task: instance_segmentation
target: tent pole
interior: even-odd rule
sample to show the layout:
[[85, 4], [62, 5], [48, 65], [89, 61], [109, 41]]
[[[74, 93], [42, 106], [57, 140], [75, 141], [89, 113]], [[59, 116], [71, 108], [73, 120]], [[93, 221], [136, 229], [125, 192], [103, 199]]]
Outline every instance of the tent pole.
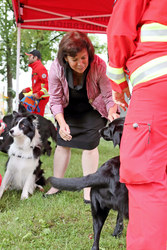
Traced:
[[16, 105], [15, 110], [18, 111], [19, 97], [19, 77], [20, 61], [20, 45], [21, 29], [21, 25], [22, 24], [18, 23], [17, 30], [17, 55], [16, 70]]

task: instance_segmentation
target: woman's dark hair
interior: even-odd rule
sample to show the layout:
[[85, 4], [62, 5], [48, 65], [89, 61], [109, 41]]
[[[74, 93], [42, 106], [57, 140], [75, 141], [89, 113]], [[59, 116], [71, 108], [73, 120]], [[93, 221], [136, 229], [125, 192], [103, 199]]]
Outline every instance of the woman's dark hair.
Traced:
[[94, 57], [94, 48], [91, 41], [85, 33], [78, 31], [70, 31], [72, 32], [67, 32], [63, 38], [62, 39], [59, 45], [59, 48], [57, 56], [59, 62], [61, 66], [64, 66], [66, 64], [65, 57], [69, 56], [74, 57], [75, 57], [77, 53], [82, 51], [83, 49], [87, 49], [89, 57], [89, 63], [91, 63], [93, 61]]

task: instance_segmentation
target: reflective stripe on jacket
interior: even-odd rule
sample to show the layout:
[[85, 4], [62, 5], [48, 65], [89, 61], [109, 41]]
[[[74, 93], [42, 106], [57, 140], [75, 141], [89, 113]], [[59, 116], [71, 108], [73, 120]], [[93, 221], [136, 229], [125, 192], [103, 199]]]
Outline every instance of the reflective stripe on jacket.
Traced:
[[[124, 78], [119, 78], [119, 75], [115, 76], [112, 71], [123, 69], [124, 72], [129, 72], [129, 76], [133, 86], [137, 86], [140, 87], [144, 82], [150, 84], [156, 81], [150, 81], [161, 76], [167, 77], [167, 68], [166, 64], [167, 48], [167, 14], [166, 1], [162, 0], [160, 5], [158, 5], [156, 0], [128, 0], [124, 1], [117, 1], [114, 7], [112, 15], [110, 19], [107, 32], [108, 36], [109, 66], [109, 71], [108, 75], [112, 82], [112, 88], [117, 91], [122, 91], [128, 84]], [[117, 22], [118, 18], [120, 22]]]

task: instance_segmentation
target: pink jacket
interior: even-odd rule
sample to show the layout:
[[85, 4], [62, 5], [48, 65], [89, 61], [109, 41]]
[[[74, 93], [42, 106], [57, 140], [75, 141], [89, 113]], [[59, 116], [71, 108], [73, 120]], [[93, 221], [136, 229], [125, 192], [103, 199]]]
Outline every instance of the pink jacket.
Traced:
[[[91, 64], [90, 69], [87, 76], [86, 83], [87, 95], [90, 103], [103, 117], [107, 118], [108, 114], [109, 107], [115, 106], [112, 97], [112, 90], [110, 81], [106, 75], [106, 65], [104, 61], [99, 57], [96, 54], [93, 61]], [[63, 113], [64, 108], [68, 105], [69, 101], [69, 93], [68, 84], [64, 73], [64, 69], [58, 62], [57, 57], [53, 62], [50, 69], [48, 81], [49, 81], [50, 106], [51, 111], [55, 117], [59, 113]]]

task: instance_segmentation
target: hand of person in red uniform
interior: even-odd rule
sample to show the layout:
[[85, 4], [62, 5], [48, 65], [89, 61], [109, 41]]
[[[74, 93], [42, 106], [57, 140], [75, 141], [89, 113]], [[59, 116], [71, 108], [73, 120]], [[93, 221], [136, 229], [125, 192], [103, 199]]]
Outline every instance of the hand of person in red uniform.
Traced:
[[131, 95], [130, 94], [129, 87], [126, 88], [120, 93], [113, 90], [112, 91], [112, 95], [114, 102], [118, 105], [125, 111], [126, 111], [126, 109], [128, 106], [128, 104], [125, 100], [125, 95], [123, 94], [126, 94], [129, 99]]
[[113, 120], [118, 118], [121, 116], [117, 113], [118, 109], [118, 107], [115, 103], [115, 105], [109, 109], [108, 114], [108, 119], [109, 121], [113, 121]]
[[37, 93], [36, 93], [32, 95], [34, 99], [38, 99], [36, 100], [40, 99], [40, 98]]
[[26, 93], [26, 89], [24, 89], [23, 88], [22, 93]]

